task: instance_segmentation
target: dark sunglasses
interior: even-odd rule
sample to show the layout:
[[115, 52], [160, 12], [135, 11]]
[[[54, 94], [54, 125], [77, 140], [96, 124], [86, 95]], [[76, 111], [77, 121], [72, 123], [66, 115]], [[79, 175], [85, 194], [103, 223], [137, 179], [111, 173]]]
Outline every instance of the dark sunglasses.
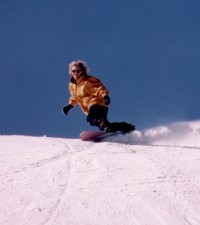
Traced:
[[80, 70], [72, 70], [72, 73], [76, 73], [74, 72], [79, 73], [82, 71]]

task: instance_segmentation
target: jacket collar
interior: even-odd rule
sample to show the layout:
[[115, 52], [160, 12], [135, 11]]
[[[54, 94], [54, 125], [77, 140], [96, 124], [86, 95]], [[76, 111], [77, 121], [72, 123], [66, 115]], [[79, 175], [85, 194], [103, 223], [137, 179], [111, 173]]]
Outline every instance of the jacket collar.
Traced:
[[87, 75], [83, 75], [85, 74], [81, 75], [76, 81], [73, 76], [71, 76], [70, 81], [71, 83], [76, 84], [80, 82], [85, 79]]

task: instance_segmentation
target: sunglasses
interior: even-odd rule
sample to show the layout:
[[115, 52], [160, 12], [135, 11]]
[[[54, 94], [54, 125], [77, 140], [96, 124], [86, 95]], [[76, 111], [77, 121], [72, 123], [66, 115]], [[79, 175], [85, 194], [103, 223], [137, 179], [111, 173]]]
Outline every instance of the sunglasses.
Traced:
[[76, 73], [74, 72], [79, 73], [82, 71], [80, 70], [72, 70], [72, 73]]

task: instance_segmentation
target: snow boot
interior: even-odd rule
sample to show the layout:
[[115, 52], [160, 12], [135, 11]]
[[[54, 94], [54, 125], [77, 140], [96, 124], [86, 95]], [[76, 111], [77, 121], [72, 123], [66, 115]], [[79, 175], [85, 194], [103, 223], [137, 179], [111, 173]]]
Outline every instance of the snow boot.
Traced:
[[135, 130], [135, 126], [131, 124], [129, 124], [125, 122], [112, 122], [114, 123], [110, 123], [107, 128], [108, 129], [104, 131], [109, 132], [110, 132], [114, 133], [118, 131], [123, 133], [127, 133], [131, 131]]

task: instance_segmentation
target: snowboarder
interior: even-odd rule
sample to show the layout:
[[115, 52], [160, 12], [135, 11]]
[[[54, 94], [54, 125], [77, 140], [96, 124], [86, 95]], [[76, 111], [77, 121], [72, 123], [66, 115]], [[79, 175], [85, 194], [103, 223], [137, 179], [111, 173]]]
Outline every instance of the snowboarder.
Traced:
[[92, 126], [96, 126], [102, 131], [109, 132], [113, 132], [119, 131], [123, 133], [129, 132], [135, 129], [135, 126], [124, 122], [109, 122], [107, 118], [108, 111], [108, 107], [110, 103], [109, 93], [103, 83], [98, 79], [92, 76], [88, 75], [88, 68], [87, 64], [83, 61], [79, 60], [80, 61], [74, 61], [69, 64], [69, 72], [70, 76], [69, 89], [71, 94], [68, 105], [63, 108], [62, 112], [67, 115], [70, 110], [78, 103], [82, 110], [86, 114], [87, 118], [87, 122]]

